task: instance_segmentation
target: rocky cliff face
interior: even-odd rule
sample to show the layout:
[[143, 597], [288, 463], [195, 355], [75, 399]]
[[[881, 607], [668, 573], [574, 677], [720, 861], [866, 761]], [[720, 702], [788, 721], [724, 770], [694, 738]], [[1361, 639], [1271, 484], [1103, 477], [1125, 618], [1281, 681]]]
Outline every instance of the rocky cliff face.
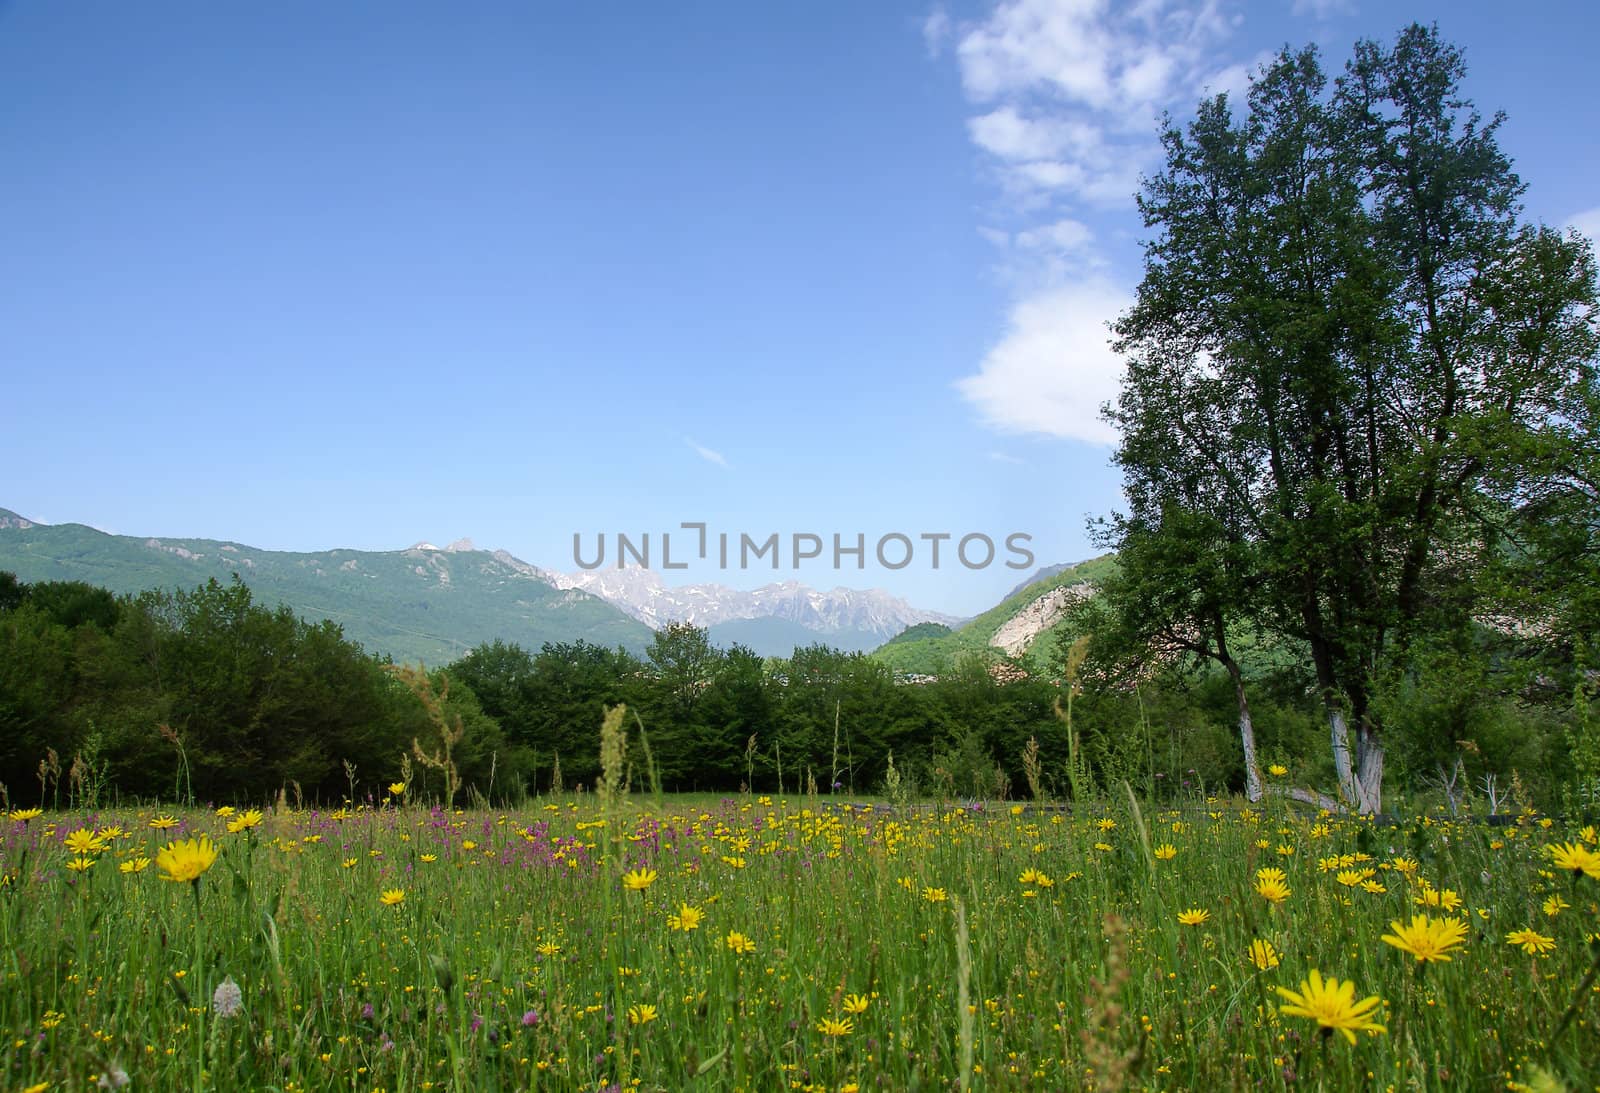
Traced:
[[1092, 587], [1086, 584], [1057, 587], [1037, 598], [1000, 626], [990, 639], [990, 646], [1001, 650], [1009, 656], [1017, 656], [1025, 652], [1038, 635], [1058, 623], [1072, 604], [1092, 593]]

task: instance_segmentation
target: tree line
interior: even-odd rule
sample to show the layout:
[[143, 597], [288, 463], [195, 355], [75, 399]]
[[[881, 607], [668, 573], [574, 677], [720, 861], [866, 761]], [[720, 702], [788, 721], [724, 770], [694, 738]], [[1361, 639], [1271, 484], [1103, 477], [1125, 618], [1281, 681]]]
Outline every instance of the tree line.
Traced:
[[[929, 795], [950, 799], [1085, 795], [1129, 785], [1155, 798], [1244, 790], [1249, 776], [1235, 734], [1233, 681], [1215, 666], [1173, 657], [1128, 679], [1080, 640], [1050, 679], [997, 655], [969, 657], [932, 681], [904, 682], [871, 656], [815, 646], [765, 660], [744, 647], [717, 648], [703, 629], [678, 624], [658, 632], [643, 656], [579, 641], [528, 650], [502, 641], [480, 645], [451, 665], [410, 670], [362, 650], [333, 623], [301, 620], [288, 608], [257, 604], [243, 581], [121, 596], [75, 581], [27, 585], [0, 573], [0, 781], [7, 806], [102, 805], [118, 799], [239, 803], [277, 799], [332, 804], [382, 799], [393, 782], [406, 781], [414, 799], [505, 803], [593, 786], [599, 772], [599, 726], [607, 707], [628, 706], [631, 783], [640, 790]], [[1404, 786], [1421, 787], [1438, 773], [1437, 741], [1471, 740], [1470, 777], [1498, 771], [1508, 791], [1514, 778], [1532, 799], [1563, 787], [1575, 715], [1559, 704], [1529, 706], [1481, 656], [1441, 661], [1384, 702], [1417, 730], [1415, 748], [1396, 750]], [[1314, 678], [1289, 658], [1253, 673], [1257, 745], [1264, 758], [1293, 772], [1287, 780], [1314, 784], [1332, 773], [1323, 750]], [[441, 726], [450, 732], [448, 779], [440, 766]]]

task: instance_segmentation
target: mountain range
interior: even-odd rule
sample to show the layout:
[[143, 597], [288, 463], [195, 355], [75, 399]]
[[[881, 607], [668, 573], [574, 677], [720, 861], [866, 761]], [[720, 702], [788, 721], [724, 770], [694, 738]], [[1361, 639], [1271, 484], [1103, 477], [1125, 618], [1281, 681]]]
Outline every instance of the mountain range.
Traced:
[[307, 619], [332, 619], [369, 651], [432, 664], [446, 663], [477, 644], [499, 638], [534, 650], [546, 642], [582, 640], [642, 652], [654, 630], [676, 620], [707, 627], [716, 644], [742, 643], [767, 656], [789, 656], [797, 646], [820, 643], [852, 651], [873, 649], [913, 624], [957, 621], [938, 613], [921, 611], [882, 591], [837, 588], [825, 593], [791, 581], [747, 592], [710, 584], [667, 588], [655, 572], [641, 569], [603, 570], [567, 575], [541, 569], [502, 550], [482, 551], [466, 538], [441, 548], [425, 541], [397, 551], [334, 550], [310, 553], [269, 551], [226, 540], [112, 535], [81, 524], [44, 525], [0, 508], [0, 569], [14, 572], [22, 581], [79, 580], [129, 594], [153, 588], [193, 588], [211, 578], [226, 581], [238, 573], [261, 602], [286, 604]]
[[556, 587], [581, 590], [599, 596], [655, 630], [675, 621], [708, 628], [713, 642], [726, 645], [738, 640], [766, 656], [773, 647], [784, 647], [783, 656], [797, 644], [823, 643], [847, 651], [870, 651], [910, 627], [925, 622], [949, 624], [961, 621], [954, 617], [916, 608], [882, 590], [859, 590], [837, 587], [825, 593], [796, 581], [777, 582], [747, 592], [711, 583], [668, 587], [655, 570], [630, 567], [601, 569], [552, 576]]

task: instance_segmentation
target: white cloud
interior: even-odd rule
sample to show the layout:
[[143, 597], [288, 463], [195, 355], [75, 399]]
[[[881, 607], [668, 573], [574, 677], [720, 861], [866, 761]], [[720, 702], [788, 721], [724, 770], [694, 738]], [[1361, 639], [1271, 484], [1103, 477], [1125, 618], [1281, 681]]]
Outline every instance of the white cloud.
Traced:
[[704, 447], [692, 439], [685, 438], [686, 445], [703, 459], [725, 469], [729, 468], [729, 464], [724, 455], [717, 451]]
[[1578, 213], [1569, 218], [1566, 227], [1575, 229], [1587, 237], [1598, 255], [1600, 255], [1600, 207], [1596, 207]]
[[960, 393], [976, 407], [985, 423], [1007, 433], [1038, 433], [1103, 445], [1115, 443], [1115, 431], [1098, 417], [1101, 405], [1116, 398], [1123, 362], [1111, 351], [1108, 323], [1132, 305], [1131, 295], [1105, 282], [1097, 280], [1049, 289], [1023, 298], [1012, 309], [1006, 334], [986, 355], [977, 373], [957, 382]]
[[934, 9], [922, 23], [922, 32], [924, 41], [929, 57], [936, 59], [940, 56], [952, 30], [952, 25], [949, 14], [940, 6]]
[[1084, 251], [1093, 243], [1094, 232], [1079, 220], [1066, 218], [1047, 225], [1018, 232], [1013, 240], [1018, 247], [1030, 249], [1047, 248], [1062, 252]]
[[1294, 0], [1292, 11], [1295, 16], [1310, 16], [1320, 20], [1326, 20], [1338, 15], [1354, 15], [1356, 10], [1353, 0]]
[[1026, 461], [1022, 459], [1000, 451], [992, 451], [988, 453], [988, 458], [992, 461], [1012, 465], [1026, 465]]
[[1165, 109], [1181, 115], [1204, 93], [1246, 89], [1250, 68], [1227, 57], [1223, 47], [1239, 21], [1227, 0], [996, 0], [980, 19], [954, 27], [941, 22], [939, 34], [951, 37], [964, 91], [975, 107], [967, 131], [996, 184], [997, 202], [978, 231], [998, 249], [998, 277], [1014, 296], [1006, 332], [958, 388], [988, 425], [1005, 432], [1038, 433], [1099, 444], [1113, 443], [1115, 432], [1099, 418], [1100, 405], [1116, 395], [1123, 365], [1110, 350], [1107, 323], [1131, 304], [1131, 293], [1105, 279], [1110, 265], [1098, 239], [1118, 237], [1113, 224], [1096, 233], [1088, 212], [1133, 212], [1141, 173], [1160, 165], [1157, 119]]

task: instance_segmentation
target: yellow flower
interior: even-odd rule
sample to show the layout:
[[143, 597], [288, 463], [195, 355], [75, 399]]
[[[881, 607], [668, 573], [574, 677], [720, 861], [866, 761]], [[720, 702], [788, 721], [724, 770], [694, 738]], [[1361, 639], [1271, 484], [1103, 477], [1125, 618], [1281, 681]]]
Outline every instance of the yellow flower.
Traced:
[[1459, 895], [1452, 889], [1437, 890], [1424, 882], [1422, 889], [1414, 899], [1415, 905], [1423, 907], [1436, 907], [1448, 913], [1453, 913], [1462, 906], [1462, 901]]
[[1356, 1031], [1385, 1032], [1385, 1027], [1372, 1021], [1371, 1014], [1381, 1004], [1378, 996], [1370, 996], [1357, 1003], [1354, 998], [1355, 988], [1354, 982], [1342, 982], [1332, 977], [1324, 981], [1317, 969], [1312, 969], [1298, 992], [1279, 987], [1276, 991], [1290, 1004], [1280, 1006], [1280, 1012], [1286, 1015], [1306, 1017], [1317, 1021], [1320, 1027], [1331, 1033], [1337, 1030], [1353, 1045]]
[[1553, 950], [1555, 946], [1553, 937], [1542, 935], [1531, 929], [1520, 929], [1505, 934], [1507, 944], [1520, 947], [1527, 955], [1539, 955], [1547, 953]]
[[668, 914], [668, 920], [669, 930], [687, 932], [697, 929], [704, 916], [704, 911], [683, 902], [677, 912]]
[[1191, 908], [1179, 913], [1177, 917], [1180, 924], [1188, 926], [1199, 926], [1205, 924], [1210, 918], [1209, 909]]
[[236, 810], [231, 806], [222, 806], [216, 810], [215, 815], [220, 818], [227, 818], [233, 816]]
[[1113, 819], [1109, 817], [1104, 817], [1096, 820], [1096, 825], [1099, 830], [1103, 832], [1109, 832], [1113, 830], [1117, 827], [1117, 822]]
[[546, 941], [537, 946], [536, 951], [539, 955], [549, 958], [557, 955], [562, 951], [561, 947], [558, 943], [551, 941]]
[[406, 897], [405, 891], [401, 889], [396, 888], [385, 890], [380, 896], [380, 903], [385, 906], [395, 906], [403, 903]]
[[1430, 919], [1426, 914], [1414, 916], [1409, 926], [1397, 920], [1391, 922], [1392, 934], [1383, 934], [1380, 940], [1414, 956], [1418, 962], [1443, 962], [1451, 960], [1451, 951], [1465, 942], [1468, 930], [1465, 921], [1450, 918]]
[[642, 892], [649, 888], [655, 881], [658, 875], [655, 870], [642, 868], [625, 873], [622, 879], [623, 886], [626, 890]]
[[91, 857], [78, 856], [71, 859], [66, 863], [66, 867], [72, 871], [81, 873], [91, 869], [97, 860]]
[[1568, 843], [1555, 843], [1554, 847], [1547, 847], [1557, 869], [1567, 869], [1575, 874], [1579, 872], [1595, 880], [1600, 880], [1600, 856], [1581, 843], [1572, 842]]
[[1255, 967], [1261, 970], [1267, 970], [1280, 966], [1280, 955], [1270, 941], [1255, 938], [1250, 944], [1247, 951], [1248, 957]]
[[942, 888], [924, 887], [922, 894], [922, 898], [927, 901], [936, 903], [944, 902], [948, 899], [946, 891]]
[[858, 1015], [865, 1013], [871, 1004], [865, 996], [858, 994], [847, 994], [842, 1000], [842, 1008], [847, 1014]]
[[207, 835], [202, 834], [197, 838], [172, 842], [156, 854], [155, 862], [166, 880], [198, 882], [199, 878], [213, 865], [218, 855], [217, 849]]
[[358, 858], [346, 858], [341, 861], [341, 868], [348, 869], [354, 868], [358, 864], [359, 860]]
[[149, 827], [158, 830], [167, 830], [178, 826], [179, 821], [170, 815], [163, 814], [152, 818], [149, 822]]
[[1286, 875], [1282, 870], [1268, 867], [1258, 870], [1255, 890], [1261, 897], [1274, 904], [1283, 902], [1293, 893], [1287, 885]]
[[1268, 768], [1268, 774], [1274, 777], [1282, 777], [1288, 774], [1288, 768], [1281, 764], [1273, 763]]
[[66, 848], [71, 852], [79, 855], [99, 853], [104, 850], [107, 842], [103, 836], [85, 828], [72, 831], [64, 840]]
[[1176, 848], [1170, 844], [1161, 844], [1154, 849], [1153, 854], [1156, 859], [1164, 861], [1169, 861], [1176, 857], [1178, 852]]
[[816, 1027], [818, 1031], [827, 1036], [834, 1037], [849, 1036], [853, 1031], [853, 1022], [848, 1019], [836, 1019], [829, 1017], [824, 1017], [818, 1023]]
[[406, 782], [395, 782], [388, 785], [388, 790], [391, 795], [398, 796], [405, 793], [407, 786]]
[[25, 1088], [21, 1093], [44, 1093], [49, 1087], [49, 1082], [45, 1081], [31, 1085]]
[[231, 820], [226, 826], [229, 833], [237, 834], [256, 827], [260, 825], [263, 819], [263, 814], [258, 810], [251, 809]]
[[119, 870], [125, 874], [133, 874], [141, 872], [150, 865], [150, 861], [149, 857], [139, 856], [122, 862], [119, 866]]
[[19, 809], [11, 811], [8, 815], [9, 819], [15, 822], [20, 822], [25, 823], [41, 815], [43, 811], [39, 808], [29, 808], [27, 809]]
[[1558, 894], [1553, 894], [1544, 901], [1542, 906], [1543, 912], [1547, 917], [1554, 917], [1571, 906]]
[[730, 931], [725, 937], [725, 945], [732, 952], [742, 955], [751, 953], [755, 951], [755, 945], [752, 939], [736, 931]]
[[426, 853], [419, 856], [419, 860], [423, 863], [432, 863], [437, 861], [437, 855], [430, 853]]
[[630, 1024], [641, 1025], [656, 1020], [658, 1015], [657, 1008], [653, 1005], [641, 1003], [629, 1007], [627, 1014]]

